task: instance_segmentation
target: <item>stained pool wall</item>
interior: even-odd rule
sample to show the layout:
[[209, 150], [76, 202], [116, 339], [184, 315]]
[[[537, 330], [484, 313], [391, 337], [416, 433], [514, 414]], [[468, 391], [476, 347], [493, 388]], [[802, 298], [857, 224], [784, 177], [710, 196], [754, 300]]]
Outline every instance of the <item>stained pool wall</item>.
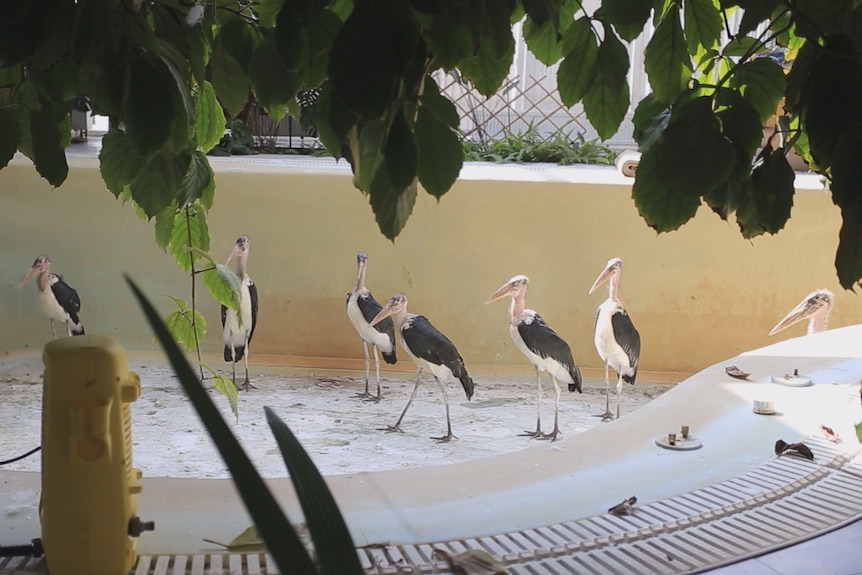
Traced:
[[[282, 158], [252, 161], [213, 159], [217, 182], [216, 203], [209, 215], [212, 253], [223, 262], [239, 234], [252, 237], [249, 271], [259, 287], [261, 316], [252, 347], [256, 361], [306, 366], [361, 367], [362, 348], [344, 313], [345, 295], [355, 284], [355, 255], [360, 250], [369, 252], [368, 284], [380, 301], [401, 290], [410, 296], [410, 311], [426, 315], [457, 344], [469, 367], [524, 366], [525, 362], [507, 333], [507, 303], [482, 304], [497, 287], [517, 273], [531, 276], [527, 301], [571, 344], [577, 362], [587, 369], [600, 367], [592, 336], [596, 309], [607, 293], [586, 294], [610, 256], [625, 259], [620, 294], [643, 337], [642, 370], [687, 373], [775, 340], [765, 334], [803, 296], [815, 288], [829, 288], [838, 295], [830, 326], [835, 327], [862, 322], [862, 302], [838, 286], [833, 264], [841, 218], [827, 193], [810, 189], [797, 192], [791, 220], [779, 235], [743, 241], [734, 223], [725, 223], [702, 207], [695, 220], [674, 233], [658, 235], [644, 224], [631, 200], [631, 182], [609, 168], [539, 168], [470, 166], [441, 203], [421, 191], [407, 226], [394, 244], [380, 236], [366, 197], [352, 187], [350, 171], [324, 162]], [[40, 347], [51, 336], [48, 322], [40, 313], [34, 284], [18, 291], [15, 286], [39, 253], [51, 254], [53, 268], [81, 293], [83, 320], [89, 332], [116, 336], [128, 349], [154, 349], [151, 334], [121, 275], [130, 274], [165, 314], [173, 308], [165, 294], [189, 298], [188, 276], [154, 243], [153, 224], [140, 220], [130, 205], [122, 205], [103, 186], [94, 155], [72, 155], [68, 182], [54, 190], [20, 157], [0, 172], [0, 318], [0, 353]], [[201, 309], [208, 322], [205, 351], [220, 351], [219, 309], [201, 288]], [[799, 325], [779, 337], [805, 333]]]

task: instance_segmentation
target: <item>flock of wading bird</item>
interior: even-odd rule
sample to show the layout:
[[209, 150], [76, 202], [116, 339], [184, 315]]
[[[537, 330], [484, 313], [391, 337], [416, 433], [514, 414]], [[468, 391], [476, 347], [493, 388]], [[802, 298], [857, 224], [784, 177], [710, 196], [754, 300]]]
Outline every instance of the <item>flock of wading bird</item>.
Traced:
[[[474, 384], [455, 345], [424, 316], [407, 312], [408, 297], [402, 293], [396, 294], [382, 307], [365, 285], [368, 255], [360, 252], [357, 257], [357, 286], [347, 294], [346, 307], [348, 317], [362, 340], [365, 359], [365, 391], [359, 395], [364, 401], [381, 401], [380, 354], [389, 365], [397, 362], [396, 331], [400, 334], [402, 348], [418, 367], [417, 377], [411, 396], [395, 424], [384, 429], [391, 432], [400, 432], [402, 420], [416, 397], [423, 371], [431, 372], [440, 387], [445, 405], [447, 429], [446, 435], [431, 438], [441, 443], [453, 440], [446, 384], [453, 379], [460, 382], [469, 401], [473, 396]], [[487, 298], [486, 305], [510, 296], [509, 331], [513, 342], [535, 368], [538, 395], [536, 429], [522, 434], [531, 438], [554, 441], [561, 435], [558, 418], [561, 383], [566, 383], [570, 392], [582, 392], [582, 377], [569, 346], [536, 311], [527, 308], [525, 300], [529, 277], [517, 274]], [[600, 416], [604, 422], [619, 417], [623, 383], [635, 384], [641, 348], [640, 336], [618, 296], [623, 261], [612, 257], [590, 288], [589, 295], [604, 284], [608, 284], [608, 298], [598, 306], [593, 343], [605, 366], [606, 410]], [[237, 239], [226, 263], [236, 260], [236, 273], [240, 280], [240, 305], [238, 311], [221, 305], [225, 361], [231, 363], [233, 384], [247, 391], [254, 386], [250, 383], [248, 366], [249, 348], [257, 324], [258, 291], [247, 270], [251, 240], [245, 235]], [[40, 305], [51, 322], [52, 334], [56, 337], [54, 322], [65, 324], [69, 336], [85, 334], [79, 315], [81, 304], [77, 292], [50, 270], [51, 260], [47, 255], [40, 255], [19, 284], [19, 288], [36, 275]], [[809, 334], [825, 330], [834, 295], [822, 288], [809, 294], [770, 331], [771, 336], [807, 318]], [[549, 373], [555, 393], [554, 429], [547, 434], [541, 430], [542, 387], [540, 377], [541, 372]], [[615, 414], [610, 411], [610, 367], [617, 373], [617, 401]], [[236, 384], [235, 363], [245, 359], [245, 378], [241, 386]], [[377, 393], [370, 393], [371, 354], [375, 362]]]

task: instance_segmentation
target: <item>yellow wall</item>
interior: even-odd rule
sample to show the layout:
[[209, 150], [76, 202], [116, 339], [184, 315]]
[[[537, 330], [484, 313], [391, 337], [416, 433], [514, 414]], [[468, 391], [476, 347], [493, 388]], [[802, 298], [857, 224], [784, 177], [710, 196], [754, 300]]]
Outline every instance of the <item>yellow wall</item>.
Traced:
[[[695, 220], [676, 232], [658, 236], [637, 216], [629, 186], [462, 179], [440, 203], [422, 192], [406, 229], [394, 244], [380, 236], [365, 197], [352, 187], [349, 171], [301, 167], [288, 157], [279, 163], [215, 161], [218, 189], [209, 220], [213, 254], [223, 262], [239, 234], [252, 237], [249, 271], [260, 291], [261, 316], [252, 348], [254, 360], [292, 364], [360, 366], [359, 361], [337, 362], [315, 358], [361, 358], [362, 349], [344, 311], [345, 296], [355, 283], [355, 254], [361, 250], [369, 252], [368, 284], [380, 301], [401, 290], [410, 296], [410, 311], [425, 315], [455, 342], [470, 367], [526, 363], [507, 335], [507, 303], [482, 304], [508, 278], [521, 272], [531, 277], [528, 301], [571, 345], [577, 362], [586, 368], [601, 366], [593, 345], [593, 317], [607, 290], [588, 296], [587, 291], [610, 256], [625, 260], [620, 294], [643, 338], [642, 370], [686, 373], [773, 341], [765, 333], [806, 294], [815, 288], [829, 288], [838, 295], [830, 326], [862, 323], [862, 306], [856, 296], [838, 287], [833, 265], [840, 219], [826, 192], [799, 191], [788, 228], [776, 237], [742, 240], [734, 223], [724, 223], [703, 207]], [[79, 291], [83, 305], [82, 318], [88, 331], [116, 336], [128, 349], [154, 349], [150, 332], [121, 275], [128, 272], [165, 313], [172, 305], [164, 294], [188, 298], [188, 278], [154, 243], [153, 228], [104, 189], [94, 158], [73, 157], [68, 181], [55, 191], [20, 158], [0, 172], [0, 286], [0, 353], [42, 346], [51, 333], [39, 309], [34, 284], [18, 291], [14, 287], [40, 252], [51, 254], [54, 269]], [[209, 329], [204, 344], [206, 352], [220, 351], [219, 309], [200, 288]], [[800, 325], [779, 336], [788, 338], [805, 332]]]

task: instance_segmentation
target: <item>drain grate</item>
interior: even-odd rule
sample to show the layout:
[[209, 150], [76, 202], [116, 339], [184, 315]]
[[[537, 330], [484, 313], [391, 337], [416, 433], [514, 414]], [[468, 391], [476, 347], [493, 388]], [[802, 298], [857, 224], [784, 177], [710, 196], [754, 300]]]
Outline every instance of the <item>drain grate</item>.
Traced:
[[[815, 436], [805, 440], [817, 456], [814, 462], [785, 456], [773, 458], [744, 475], [704, 488], [674, 497], [637, 506], [633, 516], [601, 515], [522, 531], [472, 539], [415, 545], [381, 545], [359, 548], [360, 562], [368, 575], [437, 574], [451, 573], [446, 563], [434, 554], [437, 548], [456, 554], [471, 549], [482, 549], [503, 561], [511, 575], [567, 575], [572, 574], [619, 575], [696, 573], [804, 540], [862, 517], [862, 458], [859, 447], [848, 453], [839, 446]], [[279, 573], [271, 557], [263, 553], [141, 556], [133, 575], [266, 575]], [[46, 572], [43, 560], [17, 558], [0, 560], [0, 575]]]

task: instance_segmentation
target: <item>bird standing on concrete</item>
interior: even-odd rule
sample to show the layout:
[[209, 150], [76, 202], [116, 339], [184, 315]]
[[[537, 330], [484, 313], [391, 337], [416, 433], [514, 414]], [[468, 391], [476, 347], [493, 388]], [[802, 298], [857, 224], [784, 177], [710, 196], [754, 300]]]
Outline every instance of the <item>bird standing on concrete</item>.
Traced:
[[239, 313], [234, 309], [221, 305], [221, 317], [223, 328], [224, 350], [224, 361], [232, 363], [232, 381], [236, 387], [235, 363], [245, 358], [245, 379], [241, 389], [248, 390], [255, 387], [250, 383], [248, 366], [249, 346], [256, 327], [258, 312], [258, 292], [255, 284], [246, 272], [251, 240], [245, 235], [238, 238], [232, 251], [225, 265], [227, 265], [236, 257], [236, 273], [240, 281], [240, 300]]
[[[361, 338], [365, 357], [365, 392], [358, 395], [364, 400], [379, 402], [381, 398], [380, 373], [380, 351], [387, 364], [395, 364], [397, 360], [395, 348], [395, 329], [391, 318], [386, 318], [373, 327], [370, 322], [378, 315], [382, 308], [365, 285], [365, 280], [368, 257], [366, 253], [358, 253], [357, 258], [358, 271], [356, 288], [348, 293], [346, 306], [349, 319]], [[372, 347], [376, 370], [377, 396], [370, 395], [369, 388], [370, 358], [368, 349], [369, 343]]]
[[18, 288], [26, 284], [30, 279], [38, 274], [37, 284], [40, 304], [43, 311], [49, 318], [53, 337], [56, 338], [54, 323], [56, 321], [65, 325], [69, 336], [85, 334], [84, 327], [79, 318], [79, 313], [81, 305], [80, 299], [76, 291], [63, 281], [62, 277], [50, 271], [51, 261], [47, 255], [39, 255], [30, 269], [19, 283]]
[[402, 347], [418, 366], [417, 378], [411, 397], [395, 424], [384, 429], [391, 432], [402, 431], [399, 426], [417, 394], [422, 372], [427, 369], [434, 376], [440, 387], [445, 404], [447, 425], [447, 435], [431, 438], [439, 442], [447, 442], [455, 438], [452, 431], [449, 409], [449, 402], [445, 384], [450, 380], [455, 379], [460, 381], [468, 399], [472, 398], [474, 391], [474, 384], [467, 372], [463, 359], [453, 343], [430, 323], [425, 316], [407, 313], [408, 298], [403, 294], [395, 294], [370, 323], [373, 327], [389, 316], [393, 318], [395, 328], [401, 333]]
[[605, 365], [606, 397], [606, 412], [597, 416], [606, 422], [614, 418], [609, 408], [609, 366], [618, 373], [616, 418], [620, 418], [620, 407], [623, 383], [635, 384], [638, 368], [641, 343], [639, 334], [618, 296], [619, 282], [623, 264], [620, 258], [611, 258], [590, 289], [589, 295], [607, 281], [609, 285], [609, 296], [598, 308], [596, 320], [594, 342], [598, 353]]
[[[509, 332], [516, 346], [535, 367], [538, 394], [537, 403], [537, 425], [535, 431], [527, 431], [523, 434], [537, 439], [556, 440], [560, 433], [558, 421], [559, 401], [561, 393], [559, 382], [567, 383], [570, 392], [582, 392], [582, 376], [575, 362], [569, 345], [533, 310], [525, 308], [525, 299], [529, 278], [524, 275], [515, 275], [484, 302], [488, 304], [511, 295]], [[554, 428], [551, 433], [546, 434], [541, 431], [541, 416], [542, 388], [539, 374], [544, 371], [551, 375], [555, 391]]]
[[774, 327], [770, 331], [768, 335], [773, 335], [801, 321], [808, 319], [807, 335], [826, 331], [828, 318], [832, 305], [834, 297], [831, 291], [824, 289], [818, 289], [809, 294], [795, 307]]

